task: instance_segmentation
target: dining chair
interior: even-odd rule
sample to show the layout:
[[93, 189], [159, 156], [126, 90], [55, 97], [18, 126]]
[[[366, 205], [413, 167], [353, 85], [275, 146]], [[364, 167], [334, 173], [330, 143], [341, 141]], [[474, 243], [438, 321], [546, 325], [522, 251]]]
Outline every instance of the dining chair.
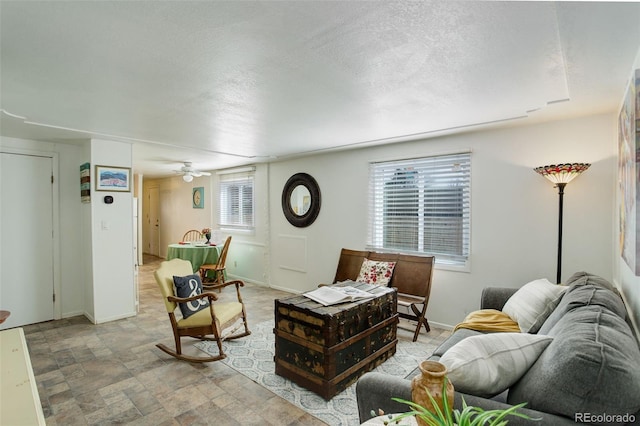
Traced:
[[[235, 286], [237, 295], [237, 301], [227, 302], [217, 302], [218, 296], [210, 291], [194, 292], [188, 297], [177, 297], [174, 288], [174, 277], [181, 277], [188, 278], [193, 275], [192, 265], [188, 260], [176, 259], [161, 262], [160, 266], [153, 274], [162, 294], [171, 324], [175, 342], [175, 351], [162, 343], [156, 345], [159, 349], [176, 358], [195, 363], [216, 361], [226, 357], [222, 345], [222, 340], [230, 340], [246, 336], [250, 334], [247, 323], [245, 306], [241, 298], [240, 287], [245, 286], [241, 280], [235, 280], [213, 286], [219, 288], [230, 286]], [[204, 357], [182, 354], [181, 337], [190, 337], [205, 340], [217, 341], [218, 354]], [[192, 302], [208, 299], [209, 305], [188, 316], [178, 319], [174, 313], [180, 304]], [[240, 330], [243, 326], [244, 331]]]
[[199, 241], [202, 239], [202, 235], [200, 231], [192, 229], [192, 230], [187, 231], [183, 236], [182, 240], [180, 240], [184, 242], [191, 241]]
[[[212, 284], [223, 284], [225, 281], [225, 267], [227, 255], [232, 238], [232, 237], [228, 235], [222, 248], [216, 264], [205, 264], [200, 266], [200, 273], [203, 284], [206, 288]], [[213, 277], [209, 276], [209, 271], [212, 271]]]

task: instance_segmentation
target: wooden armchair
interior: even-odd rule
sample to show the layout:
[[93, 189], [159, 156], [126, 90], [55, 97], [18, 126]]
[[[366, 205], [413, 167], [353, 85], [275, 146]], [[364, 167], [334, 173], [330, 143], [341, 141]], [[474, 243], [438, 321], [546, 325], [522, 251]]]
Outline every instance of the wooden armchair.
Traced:
[[[211, 283], [216, 284], [223, 284], [225, 281], [226, 258], [232, 238], [232, 236], [228, 236], [225, 241], [216, 264], [202, 264], [199, 271], [204, 286], [209, 290]], [[208, 276], [209, 271], [212, 271], [213, 277]]]
[[356, 280], [363, 262], [365, 258], [374, 261], [397, 262], [388, 286], [398, 288], [397, 303], [399, 307], [403, 307], [408, 312], [398, 311], [399, 316], [406, 319], [417, 321], [417, 326], [414, 334], [413, 341], [417, 340], [421, 327], [424, 326], [427, 332], [431, 331], [426, 316], [426, 312], [429, 299], [435, 258], [431, 256], [419, 256], [394, 253], [385, 253], [366, 251], [358, 251], [342, 248], [335, 276], [333, 283], [346, 280]]
[[426, 312], [430, 294], [435, 257], [431, 256], [420, 256], [397, 254], [370, 252], [368, 258], [374, 260], [395, 261], [396, 263], [389, 286], [394, 287], [398, 289], [398, 307], [404, 307], [407, 312], [399, 309], [398, 313], [401, 318], [417, 321], [417, 325], [414, 333], [413, 342], [417, 340], [421, 328], [423, 325], [427, 333], [431, 330], [426, 316]]
[[[155, 271], [154, 276], [162, 294], [173, 331], [176, 349], [175, 351], [163, 344], [155, 345], [166, 353], [179, 359], [191, 362], [208, 362], [220, 360], [226, 357], [223, 351], [222, 340], [229, 340], [249, 335], [251, 333], [248, 328], [246, 317], [245, 307], [240, 294], [240, 287], [245, 286], [242, 281], [236, 280], [213, 286], [214, 289], [230, 286], [236, 286], [237, 302], [214, 303], [219, 297], [213, 293], [208, 291], [186, 298], [175, 297], [173, 277], [194, 275], [190, 261], [179, 259], [173, 259], [161, 262], [160, 267]], [[181, 339], [184, 335], [202, 340], [216, 340], [218, 347], [219, 355], [206, 357], [190, 356], [182, 353]], [[175, 313], [178, 303], [208, 298], [210, 304], [208, 308], [203, 309], [185, 319], [177, 319]], [[245, 330], [238, 333], [233, 329], [228, 337], [223, 337], [223, 332], [241, 319]]]

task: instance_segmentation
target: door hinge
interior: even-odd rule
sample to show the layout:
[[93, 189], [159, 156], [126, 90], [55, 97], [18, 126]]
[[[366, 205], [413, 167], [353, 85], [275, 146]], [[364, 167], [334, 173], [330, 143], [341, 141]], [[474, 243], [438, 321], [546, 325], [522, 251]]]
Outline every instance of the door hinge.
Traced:
[[53, 185], [54, 181], [54, 177], [55, 176], [51, 175], [51, 182]]
[[55, 293], [53, 295], [53, 302], [55, 303], [56, 300]]

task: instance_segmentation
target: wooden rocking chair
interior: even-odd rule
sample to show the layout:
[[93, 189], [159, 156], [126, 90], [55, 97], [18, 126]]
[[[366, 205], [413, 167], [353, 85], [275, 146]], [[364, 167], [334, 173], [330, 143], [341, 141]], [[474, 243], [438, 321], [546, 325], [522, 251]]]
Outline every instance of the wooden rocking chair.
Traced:
[[[200, 294], [187, 298], [180, 298], [175, 296], [173, 280], [173, 276], [181, 276], [194, 275], [190, 261], [179, 259], [173, 259], [169, 261], [163, 261], [154, 274], [157, 283], [160, 288], [169, 317], [173, 331], [176, 349], [175, 351], [163, 344], [155, 345], [166, 353], [179, 359], [191, 362], [210, 362], [226, 358], [222, 346], [222, 341], [234, 339], [252, 334], [248, 328], [245, 309], [240, 293], [240, 287], [244, 286], [243, 281], [235, 280], [209, 287], [215, 289], [230, 286], [236, 286], [237, 302], [214, 303], [219, 298], [216, 294], [206, 291]], [[205, 340], [217, 341], [219, 355], [206, 357], [190, 356], [182, 353], [181, 338], [185, 336]], [[210, 305], [208, 309], [203, 309], [185, 319], [177, 319], [175, 313], [179, 302], [187, 302], [208, 297]], [[223, 337], [223, 331], [236, 323], [241, 318], [245, 330], [236, 334], [236, 330], [231, 330], [229, 337]]]

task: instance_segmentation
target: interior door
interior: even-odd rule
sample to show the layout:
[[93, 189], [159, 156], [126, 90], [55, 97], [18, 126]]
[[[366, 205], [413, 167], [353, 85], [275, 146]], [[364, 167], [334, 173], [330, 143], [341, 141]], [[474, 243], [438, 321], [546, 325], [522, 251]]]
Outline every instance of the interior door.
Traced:
[[138, 241], [138, 198], [133, 198], [133, 240], [133, 250], [134, 272], [134, 278], [135, 300], [136, 312], [140, 313], [139, 312], [139, 282]]
[[4, 329], [54, 319], [53, 290], [53, 188], [51, 180], [53, 173], [53, 159], [47, 157], [0, 152], [0, 309], [10, 311], [11, 315], [0, 327]]
[[149, 244], [149, 253], [156, 256], [159, 256], [159, 234], [160, 230], [159, 217], [159, 187], [149, 188], [149, 213], [148, 222], [150, 239]]

